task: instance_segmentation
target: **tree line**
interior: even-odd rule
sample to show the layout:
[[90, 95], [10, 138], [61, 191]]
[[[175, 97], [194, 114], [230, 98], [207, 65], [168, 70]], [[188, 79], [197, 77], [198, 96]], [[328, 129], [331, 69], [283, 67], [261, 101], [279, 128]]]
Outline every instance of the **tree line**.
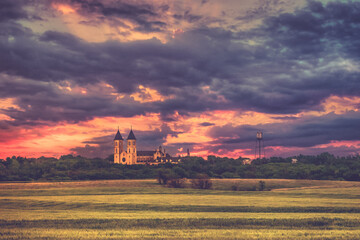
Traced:
[[[337, 157], [329, 153], [324, 153], [314, 156], [309, 156], [301, 155], [287, 158], [277, 157], [264, 158], [253, 160], [251, 165], [243, 164], [245, 159], [240, 157], [236, 159], [224, 157], [210, 156], [205, 160], [200, 157], [189, 157], [183, 158], [179, 164], [166, 163], [157, 165], [128, 165], [114, 164], [112, 155], [105, 159], [97, 158], [87, 158], [79, 156], [66, 155], [56, 158], [38, 157], [40, 158], [9, 157], [4, 160], [0, 160], [0, 181], [53, 181], [76, 180], [119, 179], [149, 179], [160, 178], [162, 174], [166, 179], [180, 179], [184, 178], [195, 179], [205, 175], [211, 178], [254, 178], [269, 179], [273, 178], [284, 179], [344, 180], [353, 181], [360, 181], [360, 156]], [[297, 159], [297, 163], [292, 163], [293, 158]]]

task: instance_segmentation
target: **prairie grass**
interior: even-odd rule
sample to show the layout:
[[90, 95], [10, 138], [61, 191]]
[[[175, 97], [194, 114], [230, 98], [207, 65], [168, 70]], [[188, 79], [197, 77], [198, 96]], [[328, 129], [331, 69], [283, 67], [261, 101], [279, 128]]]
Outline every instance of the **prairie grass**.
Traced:
[[260, 192], [232, 195], [219, 193], [215, 194], [206, 194], [205, 190], [203, 194], [198, 193], [156, 194], [128, 194], [106, 195], [102, 194], [96, 195], [69, 195], [35, 196], [8, 196], [0, 197], [0, 201], [1, 205], [6, 205], [18, 208], [40, 208], [44, 206], [52, 207], [56, 209], [61, 209], [66, 208], [68, 209], [84, 207], [89, 208], [115, 209], [124, 207], [133, 209], [150, 208], [167, 209], [173, 207], [182, 209], [191, 208], [198, 209], [212, 207], [216, 208], [221, 206], [225, 209], [256, 208], [300, 208], [339, 208], [354, 209], [360, 206], [360, 198], [355, 194], [341, 194], [342, 192], [338, 194], [327, 194], [323, 197], [319, 192], [310, 197], [308, 194], [290, 194], [267, 192]]
[[180, 211], [176, 212], [172, 211], [153, 211], [149, 210], [139, 211], [104, 211], [82, 210], [48, 210], [50, 209], [42, 210], [27, 210], [7, 209], [1, 212], [1, 219], [12, 220], [47, 220], [56, 219], [60, 220], [83, 219], [166, 219], [189, 218], [230, 218], [253, 219], [311, 219], [315, 218], [338, 219], [360, 220], [360, 213], [348, 213], [304, 212], [227, 212], [200, 212]]
[[156, 180], [152, 179], [143, 179], [139, 180], [105, 180], [83, 181], [73, 181], [51, 182], [23, 182], [19, 183], [15, 182], [8, 182], [0, 184], [0, 189], [42, 189], [63, 188], [83, 188], [106, 187], [122, 187], [120, 188], [126, 187], [130, 188], [135, 187], [148, 187], [149, 185], [152, 187], [157, 187]]
[[199, 229], [232, 229], [243, 228], [250, 229], [269, 228], [276, 227], [282, 229], [296, 229], [300, 228], [315, 229], [329, 229], [348, 228], [348, 229], [360, 227], [360, 223], [358, 219], [349, 219], [333, 218], [333, 219], [321, 217], [321, 218], [287, 219], [268, 219], [260, 218], [256, 219], [246, 218], [189, 218], [151, 219], [95, 219], [91, 218], [77, 219], [62, 219], [26, 220], [0, 220], [0, 226], [7, 228], [39, 228], [78, 229], [131, 229], [144, 228], [177, 229], [186, 229], [190, 228]]
[[205, 239], [269, 239], [299, 239], [312, 240], [337, 239], [356, 240], [360, 239], [360, 230], [319, 230], [305, 229], [301, 230], [297, 229], [172, 229], [168, 230], [164, 229], [146, 229], [141, 228], [137, 229], [113, 229], [109, 230], [97, 229], [55, 229], [32, 228], [30, 229], [2, 229], [2, 233], [0, 233], [0, 239], [10, 239], [14, 240], [21, 239]]
[[[22, 183], [12, 182], [0, 183], [0, 189], [12, 189], [10, 190], [19, 189], [23, 190], [26, 189], [45, 189], [68, 188], [98, 188], [96, 187], [105, 188], [136, 188], [140, 187], [163, 188], [157, 184], [157, 180], [153, 179], [142, 179], [140, 180], [105, 180], [83, 181], [73, 181], [51, 182], [20, 182]], [[213, 185], [213, 189], [218, 190], [231, 190], [231, 187], [234, 183], [244, 187], [255, 185], [257, 185], [259, 181], [266, 181], [266, 186], [272, 189], [283, 189], [287, 190], [289, 188], [333, 188], [356, 187], [360, 187], [360, 182], [337, 181], [319, 180], [304, 180], [282, 179], [212, 179]]]
[[337, 181], [317, 180], [304, 180], [282, 179], [213, 179], [213, 189], [220, 190], [231, 190], [231, 186], [235, 185], [240, 189], [246, 189], [253, 186], [257, 187], [260, 181], [264, 181], [266, 184], [266, 188], [273, 190], [281, 190], [317, 188], [315, 189], [324, 188], [337, 188], [360, 187], [360, 182]]
[[245, 180], [223, 179], [214, 181], [214, 190], [172, 189], [162, 187], [156, 184], [155, 180], [116, 180], [52, 183], [0, 183], [0, 239], [360, 239], [360, 183], [352, 182], [296, 180], [264, 180], [267, 186], [273, 186], [276, 190], [250, 192], [230, 190], [232, 184], [249, 185], [258, 183], [258, 179]]

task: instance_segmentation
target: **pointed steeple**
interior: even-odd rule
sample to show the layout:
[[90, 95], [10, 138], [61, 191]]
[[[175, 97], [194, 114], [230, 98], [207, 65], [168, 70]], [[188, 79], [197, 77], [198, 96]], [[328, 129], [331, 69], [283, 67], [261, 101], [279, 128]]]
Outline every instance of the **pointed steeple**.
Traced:
[[114, 139], [115, 140], [123, 140], [123, 139], [120, 133], [119, 128]]
[[132, 140], [136, 140], [135, 136], [132, 130], [132, 126], [131, 129], [131, 130], [127, 138], [128, 141], [129, 139]]

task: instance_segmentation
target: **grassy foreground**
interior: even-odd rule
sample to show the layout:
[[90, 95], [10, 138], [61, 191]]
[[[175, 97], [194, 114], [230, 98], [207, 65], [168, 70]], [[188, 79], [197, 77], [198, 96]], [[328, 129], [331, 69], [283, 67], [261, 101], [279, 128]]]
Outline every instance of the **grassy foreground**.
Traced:
[[232, 186], [247, 186], [256, 184], [259, 180], [230, 180], [214, 180], [214, 190], [171, 189], [158, 186], [155, 180], [121, 180], [42, 183], [0, 183], [0, 239], [360, 239], [360, 182], [292, 180], [264, 180], [271, 191], [231, 191]]

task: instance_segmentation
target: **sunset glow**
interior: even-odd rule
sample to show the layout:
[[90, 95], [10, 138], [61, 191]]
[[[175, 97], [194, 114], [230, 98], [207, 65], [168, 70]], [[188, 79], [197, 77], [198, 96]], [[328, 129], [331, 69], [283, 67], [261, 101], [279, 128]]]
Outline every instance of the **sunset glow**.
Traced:
[[328, 152], [338, 155], [360, 154], [360, 80], [359, 1], [256, 1], [244, 0], [223, 2], [219, 0], [203, 1], [99, 1], [95, 0], [73, 1], [6, 1], [1, 15], [0, 56], [0, 158], [11, 156], [37, 157], [41, 156], [82, 155], [88, 157], [107, 157], [113, 153], [113, 138], [118, 128], [125, 138], [132, 127], [141, 150], [152, 150], [161, 145], [172, 155], [186, 155], [188, 148], [192, 156], [254, 157], [256, 131], [263, 131], [266, 156], [292, 156], [298, 154], [316, 154]]
[[70, 6], [69, 5], [57, 4], [53, 4], [53, 7], [57, 10], [64, 14], [66, 14], [75, 13], [75, 9], [74, 9]]

